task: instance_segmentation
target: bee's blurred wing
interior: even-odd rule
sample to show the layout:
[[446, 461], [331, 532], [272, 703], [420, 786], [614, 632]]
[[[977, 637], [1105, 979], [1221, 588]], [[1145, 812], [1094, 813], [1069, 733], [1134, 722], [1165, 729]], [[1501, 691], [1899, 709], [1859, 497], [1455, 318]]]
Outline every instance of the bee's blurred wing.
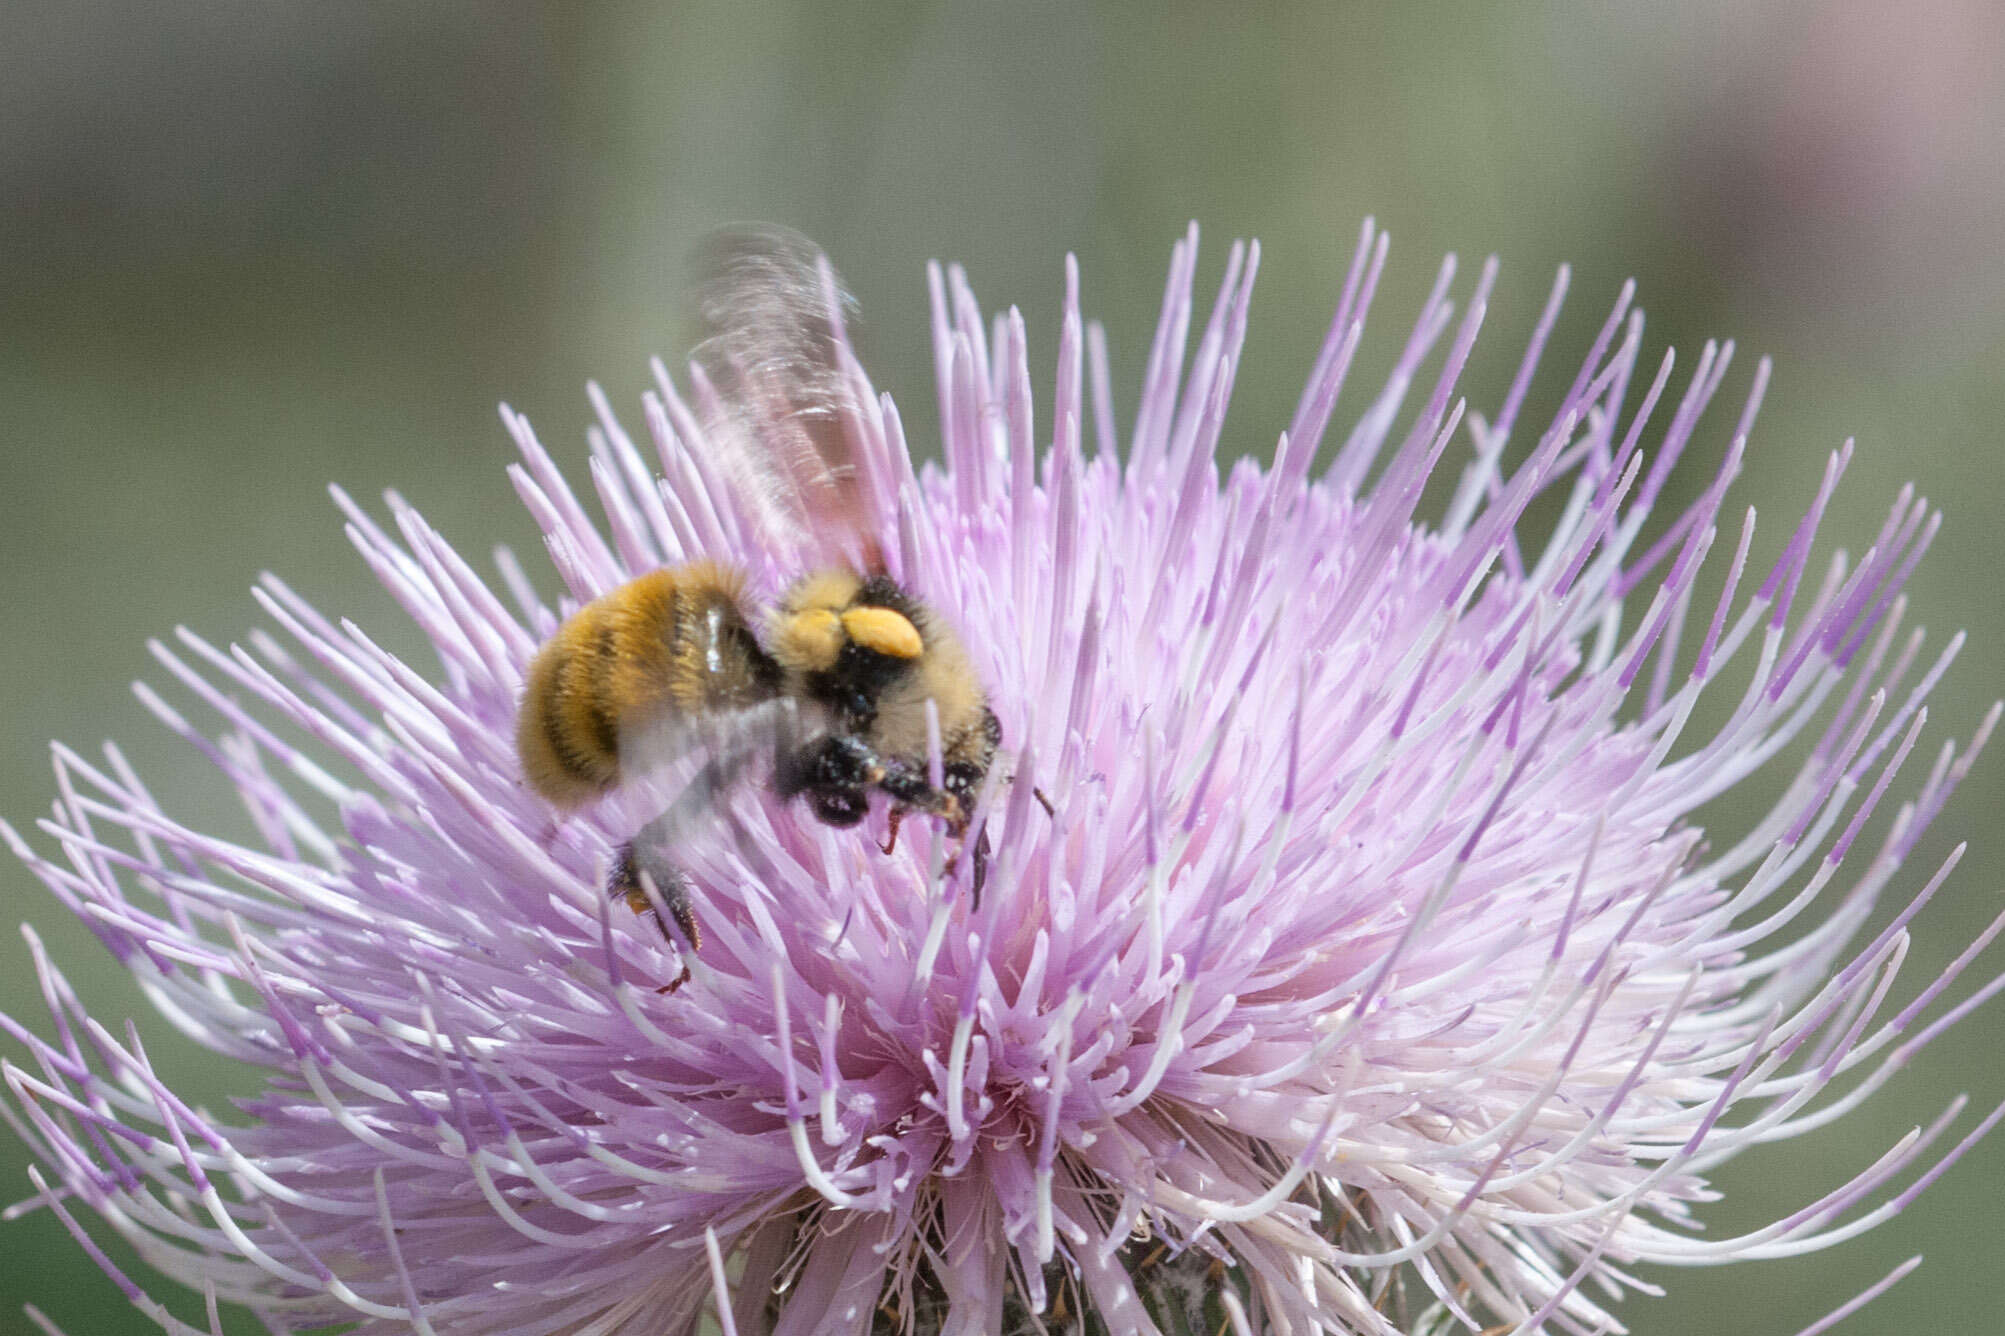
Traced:
[[720, 230], [699, 250], [697, 298], [704, 334], [693, 353], [694, 366], [713, 389], [716, 420], [707, 424], [715, 456], [776, 550], [798, 549], [821, 564], [852, 563], [868, 571], [882, 570], [881, 542], [885, 521], [860, 458], [864, 439], [856, 379], [844, 362], [844, 315], [855, 306], [820, 249], [802, 235], [777, 226], [758, 225]]
[[784, 752], [800, 747], [822, 728], [794, 699], [781, 698], [740, 709], [698, 715], [680, 714], [652, 725], [630, 728], [622, 733], [619, 753], [631, 788], [667, 802], [634, 839], [637, 846], [672, 849], [709, 820], [737, 783]]

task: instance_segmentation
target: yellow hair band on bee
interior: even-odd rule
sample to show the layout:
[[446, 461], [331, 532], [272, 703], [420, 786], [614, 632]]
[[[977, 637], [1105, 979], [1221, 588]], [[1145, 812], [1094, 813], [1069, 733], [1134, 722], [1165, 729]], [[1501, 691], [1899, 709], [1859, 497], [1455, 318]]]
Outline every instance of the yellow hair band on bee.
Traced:
[[909, 619], [892, 609], [878, 606], [853, 607], [841, 614], [841, 623], [853, 642], [865, 648], [890, 657], [908, 659], [919, 657], [923, 649], [921, 637]]
[[793, 619], [788, 631], [789, 637], [810, 664], [822, 667], [833, 665], [842, 647], [842, 626], [835, 612], [825, 608], [816, 608], [803, 613]]

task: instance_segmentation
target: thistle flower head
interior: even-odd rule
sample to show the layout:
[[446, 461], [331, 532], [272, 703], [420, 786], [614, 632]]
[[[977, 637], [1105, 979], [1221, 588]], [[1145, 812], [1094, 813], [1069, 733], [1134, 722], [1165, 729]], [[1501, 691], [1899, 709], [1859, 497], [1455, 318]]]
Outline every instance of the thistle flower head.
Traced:
[[[1936, 530], [1936, 512], [1906, 490], [1862, 556], [1822, 556], [1818, 524], [1851, 450], [1838, 451], [1771, 563], [1755, 560], [1754, 516], [1727, 503], [1768, 374], [1762, 365], [1737, 412], [1708, 417], [1733, 351], [1709, 344], [1686, 375], [1650, 357], [1626, 287], [1546, 423], [1520, 419], [1567, 284], [1563, 270], [1501, 404], [1482, 414], [1455, 398], [1496, 271], [1485, 265], [1458, 316], [1447, 263], [1384, 385], [1330, 432], [1386, 252], [1368, 223], [1302, 398], [1269, 460], [1216, 458], [1259, 254], [1236, 246], [1192, 353], [1196, 232], [1178, 246], [1133, 420], [1118, 434], [1100, 330], [1084, 325], [1071, 268], [1047, 411], [1016, 312], [987, 324], [959, 271], [931, 273], [942, 462], [915, 466], [893, 404], [864, 392], [856, 421], [891, 573], [958, 624], [1002, 723], [1005, 749], [973, 816], [994, 851], [980, 896], [953, 840], [917, 822], [889, 855], [863, 830], [835, 830], [754, 785], [735, 791], [678, 848], [704, 945], [688, 958], [604, 896], [607, 863], [659, 796], [629, 792], [563, 817], [523, 785], [512, 737], [524, 666], [567, 611], [643, 571], [701, 557], [735, 562], [770, 597], [802, 554], [752, 543], [757, 517], [705, 446], [704, 412], [661, 367], [638, 443], [594, 392], [589, 508], [516, 414], [516, 488], [542, 530], [562, 596], [504, 552], [488, 579], [392, 496], [390, 530], [339, 494], [358, 550], [438, 651], [438, 667], [407, 665], [267, 577], [255, 595], [277, 630], [224, 649], [187, 632], [154, 650], [182, 694], [139, 694], [236, 786], [262, 839], [238, 845], [184, 826], [120, 759], [56, 750], [60, 797], [40, 848], [6, 837], [184, 1035], [267, 1072], [264, 1093], [228, 1117], [196, 1110], [161, 1079], [135, 1031], [96, 1020], [29, 935], [53, 1037], [10, 1019], [9, 1119], [42, 1159], [36, 1198], [71, 1221], [86, 1206], [163, 1272], [290, 1333], [360, 1319], [359, 1331], [660, 1336], [714, 1317], [736, 1333], [1029, 1330], [1359, 1332], [1609, 1330], [1637, 1266], [1779, 1257], [1841, 1240], [1897, 1211], [2000, 1115], [1953, 1139], [1960, 1103], [1827, 1195], [1734, 1239], [1697, 1232], [1715, 1165], [1838, 1118], [1995, 987], [1952, 989], [1994, 927], [1898, 1012], [1886, 1005], [1914, 918], [1952, 868], [1902, 868], [1983, 741], [1919, 753], [1926, 697], [1961, 641], [1935, 654], [1904, 627], [1902, 585]], [[1661, 504], [1687, 445], [1726, 426], [1723, 460], [1682, 511]], [[1727, 830], [1699, 822], [1711, 799], [1780, 766], [1779, 798]], [[1445, 510], [1423, 521], [1422, 490], [1447, 479]], [[169, 1331], [191, 1330], [119, 1276]]]

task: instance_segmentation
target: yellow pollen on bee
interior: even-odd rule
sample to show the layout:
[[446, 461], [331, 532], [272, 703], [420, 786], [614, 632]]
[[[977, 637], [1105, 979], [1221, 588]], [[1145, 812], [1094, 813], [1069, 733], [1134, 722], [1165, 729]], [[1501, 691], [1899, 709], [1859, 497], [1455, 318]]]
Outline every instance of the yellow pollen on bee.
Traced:
[[841, 615], [841, 623], [853, 642], [865, 648], [890, 657], [908, 659], [919, 657], [923, 649], [921, 637], [910, 620], [893, 609], [876, 606], [850, 608]]

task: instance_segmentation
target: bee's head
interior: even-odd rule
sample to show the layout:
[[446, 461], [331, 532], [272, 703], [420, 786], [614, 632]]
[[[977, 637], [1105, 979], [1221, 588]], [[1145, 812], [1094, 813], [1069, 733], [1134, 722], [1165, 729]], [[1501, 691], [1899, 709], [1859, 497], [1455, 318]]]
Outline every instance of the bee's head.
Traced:
[[800, 685], [802, 693], [826, 706], [846, 733], [867, 733], [877, 714], [879, 700], [888, 688], [912, 672], [927, 650], [919, 626], [924, 619], [916, 602], [887, 577], [863, 578], [851, 572], [830, 572], [805, 577], [790, 589], [776, 613], [769, 638], [773, 656]]
[[[806, 577], [787, 592], [769, 628], [770, 652], [788, 678], [787, 691], [824, 711], [823, 732], [782, 762], [777, 787], [784, 796], [806, 794], [823, 822], [844, 827], [863, 818], [871, 789], [887, 794], [897, 810], [921, 810], [962, 824], [995, 749], [1000, 729], [953, 630], [889, 578], [842, 572]], [[943, 784], [929, 778], [930, 751], [936, 738], [941, 753]]]

